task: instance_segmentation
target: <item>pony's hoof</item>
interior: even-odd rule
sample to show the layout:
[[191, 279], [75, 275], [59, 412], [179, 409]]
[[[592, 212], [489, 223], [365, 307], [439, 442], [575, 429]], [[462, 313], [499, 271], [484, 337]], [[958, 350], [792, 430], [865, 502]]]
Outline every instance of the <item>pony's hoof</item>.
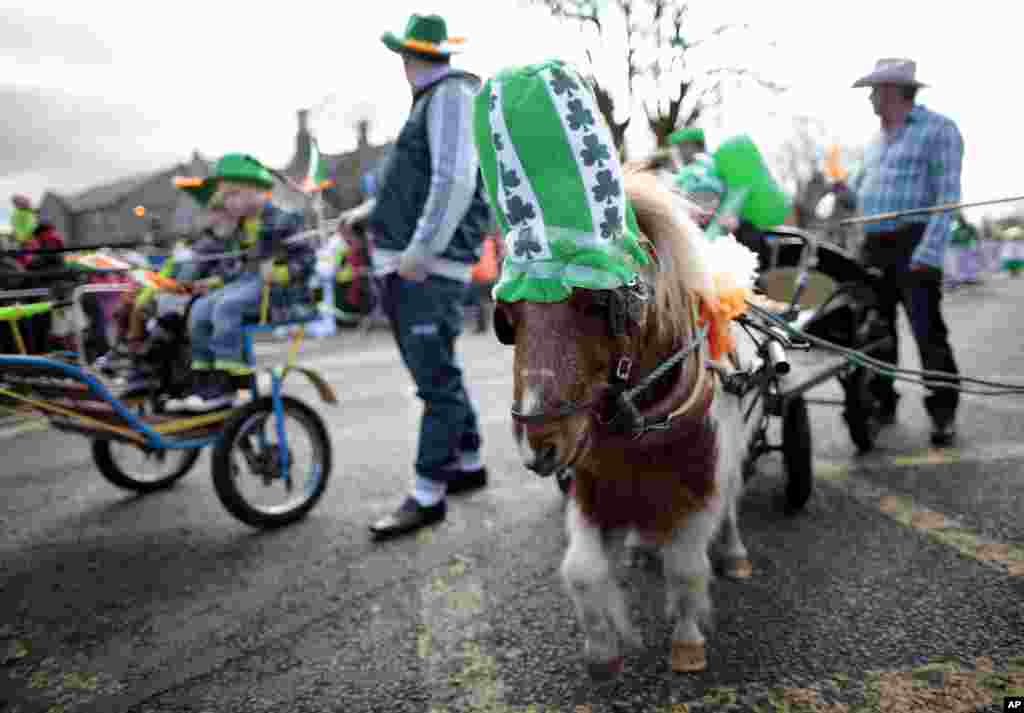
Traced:
[[753, 572], [751, 560], [744, 558], [736, 558], [734, 559], [728, 559], [724, 562], [723, 575], [732, 579], [746, 579], [751, 577]]
[[704, 641], [672, 641], [670, 665], [674, 672], [693, 672], [702, 671], [706, 668], [705, 645]]
[[603, 682], [612, 680], [618, 677], [622, 672], [624, 668], [624, 659], [621, 655], [604, 661], [589, 661], [587, 665], [588, 673], [591, 679], [597, 682]]

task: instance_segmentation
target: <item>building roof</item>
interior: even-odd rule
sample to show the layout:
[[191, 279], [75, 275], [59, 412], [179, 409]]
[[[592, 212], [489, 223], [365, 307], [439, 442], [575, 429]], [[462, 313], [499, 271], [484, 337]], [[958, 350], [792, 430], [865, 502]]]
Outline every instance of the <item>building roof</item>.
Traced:
[[107, 207], [114, 205], [154, 180], [166, 176], [170, 176], [182, 168], [181, 163], [172, 167], [153, 172], [141, 173], [83, 191], [63, 199], [69, 210], [73, 213], [80, 213]]

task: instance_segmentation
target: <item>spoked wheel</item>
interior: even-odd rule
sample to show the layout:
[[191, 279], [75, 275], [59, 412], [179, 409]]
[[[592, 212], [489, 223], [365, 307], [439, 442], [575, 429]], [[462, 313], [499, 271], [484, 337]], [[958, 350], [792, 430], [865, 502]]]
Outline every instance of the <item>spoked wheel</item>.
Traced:
[[861, 454], [872, 450], [881, 428], [878, 399], [874, 394], [872, 388], [873, 381], [879, 377], [871, 370], [858, 366], [841, 382], [845, 393], [845, 404], [843, 416], [848, 428], [851, 438]]
[[[287, 396], [282, 396], [285, 440], [283, 449], [271, 398], [262, 398], [245, 405], [226, 423], [222, 435], [213, 452], [213, 482], [219, 498], [230, 513], [246, 524], [261, 528], [275, 528], [290, 524], [304, 517], [324, 494], [331, 469], [331, 447], [326, 428], [318, 415], [302, 402]], [[282, 470], [282, 462], [286, 456], [287, 464]]]
[[153, 450], [126, 443], [117, 442], [105, 439], [93, 439], [92, 444], [92, 453], [95, 464], [106, 479], [117, 487], [141, 493], [152, 492], [170, 487], [179, 479], [188, 473], [199, 457], [199, 449], [183, 450]]
[[785, 503], [787, 511], [793, 513], [802, 509], [811, 495], [813, 487], [813, 467], [811, 433], [807, 405], [804, 397], [794, 397], [788, 400], [782, 422], [782, 454], [787, 477], [785, 492]]

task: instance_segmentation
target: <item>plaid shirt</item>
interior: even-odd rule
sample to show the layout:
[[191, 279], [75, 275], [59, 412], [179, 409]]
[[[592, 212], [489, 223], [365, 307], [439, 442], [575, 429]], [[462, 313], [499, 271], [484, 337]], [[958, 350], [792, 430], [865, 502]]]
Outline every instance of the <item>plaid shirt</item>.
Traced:
[[[959, 201], [961, 194], [961, 170], [964, 143], [954, 121], [916, 104], [907, 116], [905, 125], [888, 136], [883, 131], [867, 146], [862, 167], [851, 182], [851, 188], [856, 194], [862, 214], [868, 216], [887, 212], [922, 208]], [[942, 269], [945, 249], [951, 233], [952, 212], [909, 216], [865, 224], [865, 234], [894, 231], [910, 223], [927, 223], [925, 233], [912, 258], [913, 262]]]

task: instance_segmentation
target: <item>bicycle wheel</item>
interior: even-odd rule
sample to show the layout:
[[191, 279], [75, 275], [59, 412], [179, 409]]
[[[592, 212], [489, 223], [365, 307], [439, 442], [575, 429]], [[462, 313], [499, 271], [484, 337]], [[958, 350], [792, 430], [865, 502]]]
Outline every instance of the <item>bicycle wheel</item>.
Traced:
[[[271, 397], [256, 400], [239, 409], [225, 425], [221, 437], [213, 451], [213, 481], [218, 497], [229, 512], [241, 521], [251, 526], [268, 529], [284, 526], [303, 518], [314, 506], [325, 491], [331, 469], [332, 453], [327, 430], [317, 413], [300, 401], [288, 396], [282, 396], [286, 450], [278, 437], [278, 426]], [[281, 471], [283, 453], [288, 453], [288, 465]]]
[[141, 493], [151, 492], [171, 487], [174, 483], [188, 473], [198, 460], [200, 449], [182, 450], [149, 450], [131, 444], [112, 441], [107, 439], [94, 439], [91, 444], [92, 456], [97, 467], [105, 478], [114, 485], [120, 488]]

